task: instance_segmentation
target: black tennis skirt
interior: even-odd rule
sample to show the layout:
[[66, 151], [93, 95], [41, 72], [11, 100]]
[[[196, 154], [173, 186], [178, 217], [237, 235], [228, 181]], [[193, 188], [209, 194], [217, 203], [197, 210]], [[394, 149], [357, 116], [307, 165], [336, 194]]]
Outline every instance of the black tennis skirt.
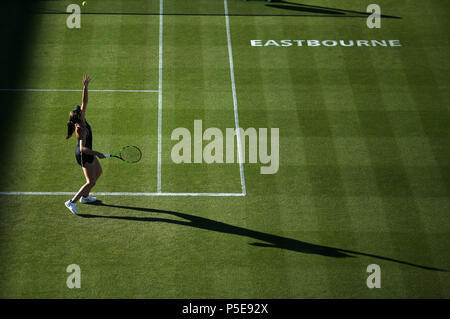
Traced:
[[94, 156], [92, 155], [85, 154], [81, 152], [78, 146], [76, 148], [75, 155], [77, 162], [80, 166], [85, 167], [85, 164], [88, 163], [92, 163], [94, 160]]

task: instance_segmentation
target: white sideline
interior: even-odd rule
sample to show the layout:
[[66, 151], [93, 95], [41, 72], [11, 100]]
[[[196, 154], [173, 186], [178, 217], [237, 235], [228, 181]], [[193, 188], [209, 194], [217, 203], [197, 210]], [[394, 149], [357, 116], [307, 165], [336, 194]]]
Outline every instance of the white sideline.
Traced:
[[244, 160], [242, 156], [241, 142], [239, 126], [238, 107], [237, 99], [236, 94], [236, 89], [234, 73], [234, 67], [232, 51], [231, 39], [229, 17], [227, 1], [228, 0], [224, 0], [225, 18], [228, 44], [228, 48], [230, 69], [230, 73], [232, 89], [233, 100], [234, 110], [235, 124], [237, 141], [238, 155], [239, 159], [240, 175], [242, 192], [245, 196], [246, 192], [245, 179], [243, 165]]
[[[81, 92], [84, 90], [80, 89], [12, 89], [0, 88], [0, 91], [5, 92]], [[112, 92], [133, 93], [157, 93], [160, 91], [158, 90], [117, 90], [107, 89], [101, 90], [97, 89], [89, 89], [89, 92]]]
[[[165, 193], [161, 192], [151, 193], [144, 193], [122, 192], [94, 192], [90, 195], [99, 196], [198, 196], [221, 197], [234, 197], [247, 196], [243, 193]], [[35, 196], [72, 196], [76, 193], [72, 192], [0, 192], [0, 196], [18, 196], [22, 195]]]
[[160, 0], [160, 5], [159, 38], [159, 73], [158, 96], [158, 148], [157, 171], [157, 192], [160, 193], [162, 188], [161, 175], [162, 149], [162, 75], [163, 63], [162, 59], [163, 55], [163, 48], [162, 44], [163, 38], [163, 0]]

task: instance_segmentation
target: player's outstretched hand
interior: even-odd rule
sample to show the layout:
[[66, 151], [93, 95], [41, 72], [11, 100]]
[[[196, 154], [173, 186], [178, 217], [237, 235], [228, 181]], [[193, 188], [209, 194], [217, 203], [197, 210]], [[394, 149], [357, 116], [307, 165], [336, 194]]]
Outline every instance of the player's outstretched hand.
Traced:
[[85, 75], [84, 74], [83, 81], [83, 85], [86, 87], [88, 87], [88, 85], [91, 80], [89, 76]]

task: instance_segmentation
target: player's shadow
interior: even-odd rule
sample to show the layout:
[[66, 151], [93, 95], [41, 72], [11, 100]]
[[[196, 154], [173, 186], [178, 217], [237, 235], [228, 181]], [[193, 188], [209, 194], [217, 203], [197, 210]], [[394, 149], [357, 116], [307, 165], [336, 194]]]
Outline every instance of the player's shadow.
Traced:
[[146, 217], [124, 216], [85, 214], [79, 214], [80, 217], [87, 218], [103, 218], [132, 221], [145, 222], [160, 222], [202, 229], [217, 232], [241, 236], [257, 240], [261, 242], [253, 242], [249, 245], [260, 247], [266, 247], [284, 249], [301, 253], [314, 254], [330, 257], [339, 258], [353, 258], [357, 255], [369, 257], [411, 266], [423, 269], [437, 271], [448, 271], [448, 270], [415, 264], [412, 263], [367, 253], [314, 244], [290, 238], [270, 234], [232, 225], [202, 217], [179, 212], [148, 208], [137, 207], [106, 204], [99, 201], [93, 205], [121, 209], [130, 210], [148, 213], [154, 213], [171, 215], [185, 220], [180, 220], [158, 217]]
[[[367, 17], [372, 13], [358, 11], [335, 8], [319, 6], [315, 5], [310, 5], [287, 1], [281, 0], [272, 0], [269, 4], [265, 4], [265, 6], [269, 7], [283, 10], [300, 12], [308, 14], [321, 15], [326, 15], [338, 17]], [[401, 19], [401, 17], [396, 16], [384, 15], [380, 15], [381, 18], [386, 18]], [[254, 0], [246, 0], [249, 1], [256, 1]], [[264, 0], [258, 0], [262, 1], [268, 2]]]

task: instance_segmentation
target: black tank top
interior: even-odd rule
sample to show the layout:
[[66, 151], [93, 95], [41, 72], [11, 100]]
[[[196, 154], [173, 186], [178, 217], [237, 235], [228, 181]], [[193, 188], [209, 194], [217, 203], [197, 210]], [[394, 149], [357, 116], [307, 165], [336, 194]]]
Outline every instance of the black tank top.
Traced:
[[[92, 150], [92, 139], [93, 139], [92, 135], [92, 131], [90, 126], [87, 121], [85, 121], [86, 127], [85, 125], [85, 129], [87, 129], [86, 139], [85, 143], [85, 147], [86, 147]], [[79, 148], [79, 140], [81, 139], [78, 139], [77, 148]]]

